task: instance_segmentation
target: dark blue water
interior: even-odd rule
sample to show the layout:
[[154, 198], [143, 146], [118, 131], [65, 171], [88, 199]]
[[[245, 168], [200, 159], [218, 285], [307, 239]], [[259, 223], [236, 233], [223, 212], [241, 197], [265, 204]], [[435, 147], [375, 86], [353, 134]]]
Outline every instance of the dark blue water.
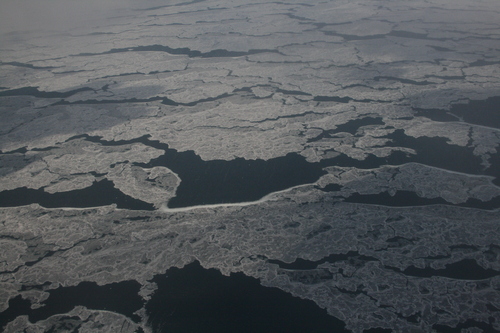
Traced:
[[151, 141], [146, 137], [128, 141], [107, 141], [94, 137], [85, 137], [90, 141], [99, 143], [103, 145], [120, 145], [138, 142], [165, 151], [164, 155], [146, 164], [135, 164], [144, 167], [165, 166], [174, 172], [182, 179], [175, 196], [168, 203], [169, 208], [186, 207], [207, 204], [248, 202], [257, 200], [272, 192], [286, 189], [298, 185], [314, 182], [326, 173], [319, 163], [309, 163], [301, 156], [295, 153], [290, 153], [285, 156], [271, 159], [266, 161], [262, 160], [249, 160], [238, 158], [229, 161], [221, 160], [204, 161], [192, 151], [180, 152], [156, 141]]
[[154, 210], [153, 205], [136, 199], [124, 194], [113, 186], [115, 185], [109, 180], [102, 180], [95, 183], [91, 186], [83, 189], [64, 192], [50, 193], [44, 192], [43, 189], [29, 189], [25, 187], [0, 192], [0, 207], [10, 207], [19, 206], [37, 203], [43, 207], [49, 208], [66, 207], [92, 207], [116, 204], [118, 208], [124, 208], [138, 210]]
[[356, 251], [350, 251], [345, 254], [332, 254], [319, 260], [315, 261], [306, 260], [301, 258], [297, 258], [294, 262], [288, 263], [278, 260], [268, 260], [269, 263], [276, 264], [281, 268], [291, 270], [307, 270], [316, 269], [320, 265], [326, 262], [333, 263], [343, 261], [347, 261], [351, 263], [360, 262], [364, 263], [370, 261], [378, 261], [378, 259], [372, 257], [361, 255]]
[[266, 161], [262, 160], [247, 160], [240, 158], [229, 161], [216, 160], [212, 161], [203, 161], [193, 153], [185, 155], [186, 159], [182, 160], [166, 153], [158, 162], [166, 165], [179, 175], [182, 181], [176, 192], [176, 196], [169, 201], [168, 206], [172, 208], [179, 207], [184, 207], [203, 204], [232, 203], [251, 201], [257, 200], [272, 192], [289, 188], [298, 185], [315, 182], [319, 177], [325, 173], [317, 163], [309, 163], [300, 155], [291, 153], [285, 156]]
[[179, 55], [186, 55], [189, 57], [200, 57], [204, 58], [221, 57], [238, 57], [262, 53], [278, 53], [278, 50], [258, 49], [252, 49], [248, 51], [244, 52], [238, 51], [231, 51], [223, 49], [218, 49], [207, 52], [203, 52], [186, 48], [173, 48], [162, 45], [157, 44], [153, 45], [143, 46], [138, 46], [130, 48], [118, 48], [112, 49], [108, 51], [100, 53], [82, 53], [77, 56], [89, 56], [107, 54], [130, 52], [141, 52], [139, 51], [148, 52], [154, 51], [157, 52], [165, 52], [170, 54]]
[[0, 92], [0, 97], [9, 96], [32, 96], [40, 98], [66, 98], [71, 96], [80, 92], [89, 91], [93, 91], [93, 89], [86, 87], [73, 90], [65, 92], [49, 92], [39, 91], [38, 88], [32, 87], [24, 87], [22, 88], [14, 89]]
[[294, 297], [280, 289], [263, 287], [257, 280], [239, 273], [227, 277], [214, 269], [205, 270], [198, 262], [194, 262], [181, 269], [171, 268], [163, 275], [156, 276], [153, 280], [158, 285], [158, 289], [146, 305], [146, 309], [149, 316], [148, 322], [156, 333], [166, 332], [173, 333], [258, 333], [262, 332], [291, 333], [348, 332], [343, 322], [327, 314], [325, 310], [318, 307], [314, 302]]
[[[106, 141], [96, 137], [82, 136], [88, 140], [110, 146], [116, 146], [139, 142], [155, 148], [164, 150], [165, 154], [147, 164], [136, 163], [142, 167], [164, 166], [179, 174], [181, 181], [175, 197], [169, 201], [168, 206], [172, 208], [207, 204], [230, 203], [255, 201], [272, 192], [278, 191], [302, 184], [313, 183], [325, 174], [324, 167], [333, 166], [357, 167], [362, 169], [375, 168], [385, 165], [398, 165], [410, 162], [416, 162], [449, 170], [473, 174], [487, 174], [497, 177], [494, 181], [497, 185], [500, 181], [500, 154], [493, 155], [490, 160], [492, 165], [484, 171], [481, 165], [481, 159], [473, 154], [473, 149], [449, 144], [445, 138], [409, 137], [401, 130], [397, 130], [387, 137], [393, 141], [388, 146], [412, 148], [418, 152], [414, 155], [396, 152], [384, 159], [371, 155], [362, 161], [353, 159], [343, 154], [337, 157], [317, 163], [309, 163], [300, 155], [292, 153], [285, 156], [268, 160], [247, 160], [239, 158], [229, 161], [220, 160], [204, 161], [192, 151], [178, 152], [156, 141], [152, 141], [145, 137], [127, 141]], [[43, 191], [24, 188], [0, 192], [0, 206], [17, 206], [36, 203], [48, 208], [63, 207], [89, 207], [107, 205], [114, 203], [120, 208], [147, 210], [153, 210], [152, 205], [130, 197], [117, 190], [110, 181], [104, 180], [95, 183], [89, 188], [61, 193], [50, 194]], [[443, 199], [425, 199], [400, 191], [397, 196], [385, 198], [383, 194], [370, 197], [353, 194], [347, 201], [405, 206], [415, 205], [445, 203]], [[380, 124], [380, 118], [366, 118], [352, 121], [340, 126], [338, 130], [354, 133], [362, 126], [369, 124]], [[486, 204], [472, 198], [463, 206], [490, 209], [499, 208], [500, 198], [496, 198]], [[330, 184], [324, 191], [336, 191], [341, 187]], [[337, 131], [326, 132], [316, 139], [333, 134]]]
[[18, 316], [28, 314], [31, 310], [30, 305], [31, 307], [31, 303], [29, 300], [25, 300], [19, 295], [14, 298], [9, 300], [9, 307], [4, 311], [0, 313], [0, 332], [3, 328], [3, 327], [13, 320]]
[[123, 314], [136, 322], [140, 322], [140, 317], [133, 313], [143, 307], [143, 300], [138, 294], [141, 285], [135, 281], [123, 281], [125, 282], [115, 283], [99, 286], [93, 282], [83, 282], [76, 286], [66, 287], [61, 287], [52, 290], [48, 290], [49, 298], [42, 302], [43, 306], [32, 310], [30, 306], [30, 301], [22, 299], [20, 295], [9, 301], [9, 308], [0, 314], [0, 328], [20, 315], [28, 315], [30, 322], [34, 323], [38, 321], [46, 319], [55, 314], [63, 314], [68, 312], [78, 305], [84, 306], [89, 309], [100, 310], [107, 310]]
[[428, 109], [415, 109], [417, 115], [427, 117], [430, 119], [437, 121], [457, 121], [462, 120], [467, 123], [480, 125], [489, 127], [500, 128], [500, 96], [492, 97], [485, 100], [473, 100], [466, 104], [456, 104], [452, 106], [450, 110]]

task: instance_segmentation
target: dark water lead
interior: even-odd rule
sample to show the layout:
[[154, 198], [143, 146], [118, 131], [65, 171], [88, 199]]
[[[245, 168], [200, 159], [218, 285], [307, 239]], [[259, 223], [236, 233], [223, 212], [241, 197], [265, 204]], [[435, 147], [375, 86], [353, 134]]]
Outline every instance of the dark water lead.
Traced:
[[41, 98], [66, 98], [71, 96], [80, 92], [89, 91], [94, 91], [93, 89], [86, 87], [68, 91], [64, 92], [56, 92], [58, 91], [50, 92], [40, 91], [35, 87], [22, 87], [24, 88], [19, 88], [0, 92], [0, 97], [11, 96], [31, 96]]
[[376, 258], [367, 256], [361, 255], [356, 251], [350, 251], [345, 254], [332, 254], [319, 260], [315, 261], [306, 260], [301, 258], [297, 258], [294, 262], [288, 263], [278, 260], [269, 259], [268, 262], [272, 264], [277, 264], [280, 268], [284, 269], [293, 270], [309, 270], [316, 269], [320, 265], [326, 262], [333, 263], [343, 261], [347, 261], [351, 263], [355, 263], [359, 265], [359, 263], [364, 263], [370, 261], [379, 261]]
[[194, 57], [210, 58], [217, 57], [239, 57], [263, 53], [278, 53], [278, 50], [264, 49], [251, 49], [245, 52], [237, 51], [233, 51], [222, 49], [217, 49], [207, 52], [203, 52], [196, 50], [192, 50], [188, 48], [173, 48], [164, 45], [154, 44], [155, 45], [139, 46], [128, 48], [117, 48], [101, 53], [82, 53], [74, 56], [91, 56], [117, 53], [130, 52], [142, 52], [146, 51], [151, 52], [153, 51], [158, 52], [165, 52], [174, 55], [185, 55], [191, 58]]
[[307, 162], [304, 157], [295, 153], [290, 153], [285, 156], [271, 159], [266, 161], [262, 160], [246, 160], [242, 158], [237, 158], [231, 161], [221, 160], [204, 161], [192, 151], [181, 152], [168, 148], [168, 145], [150, 141], [145, 138], [141, 138], [144, 144], [160, 149], [165, 149], [165, 154], [147, 164], [137, 164], [144, 167], [164, 166], [176, 173], [182, 180], [176, 192], [176, 196], [167, 203], [170, 208], [186, 207], [205, 204], [234, 203], [259, 200], [267, 194], [303, 184], [313, 183], [326, 173], [320, 164]]
[[23, 315], [28, 315], [29, 321], [33, 323], [46, 319], [53, 315], [66, 313], [72, 310], [76, 305], [84, 306], [89, 309], [98, 310], [106, 310], [122, 314], [130, 318], [135, 322], [139, 322], [141, 318], [133, 313], [143, 307], [143, 300], [138, 294], [141, 285], [135, 281], [123, 281], [125, 282], [116, 283], [100, 286], [93, 282], [83, 282], [76, 286], [68, 287], [61, 287], [48, 291], [49, 295], [48, 299], [42, 302], [43, 306], [32, 310], [30, 300], [23, 300], [21, 295], [9, 300], [9, 308], [0, 314], [0, 329], [17, 317]]
[[459, 121], [461, 118], [465, 122], [472, 124], [480, 125], [489, 127], [500, 128], [500, 96], [487, 98], [486, 100], [472, 100], [467, 104], [454, 104], [448, 112], [448, 110], [432, 109], [414, 109], [417, 116], [422, 116], [437, 121]]
[[165, 154], [147, 163], [135, 163], [135, 165], [147, 168], [158, 166], [165, 166], [174, 172], [181, 178], [181, 182], [176, 192], [176, 196], [169, 201], [168, 206], [172, 208], [186, 207], [206, 204], [235, 203], [259, 200], [267, 194], [303, 184], [313, 183], [326, 173], [320, 163], [310, 163], [301, 155], [294, 153], [290, 153], [285, 156], [266, 160], [249, 160], [238, 158], [229, 161], [223, 160], [204, 161], [192, 151], [179, 152], [160, 142], [151, 140], [146, 136], [131, 140], [115, 141], [103, 140], [99, 137], [91, 137], [86, 134], [69, 139], [84, 138], [88, 141], [100, 144], [104, 146], [118, 146], [127, 144], [140, 143], [158, 149], [164, 150]]
[[[414, 162], [447, 170], [471, 174], [488, 175], [497, 177], [496, 182], [500, 183], [500, 152], [492, 155], [489, 160], [491, 166], [486, 169], [481, 165], [482, 161], [480, 156], [474, 155], [474, 147], [465, 147], [451, 144], [447, 138], [439, 137], [420, 137], [416, 138], [405, 134], [404, 130], [398, 129], [384, 138], [391, 139], [387, 144], [388, 147], [403, 147], [415, 150], [417, 154], [409, 154], [399, 151], [395, 151], [390, 155], [386, 157], [377, 157], [372, 154], [368, 154], [366, 158], [362, 161], [351, 158], [344, 154], [331, 159], [319, 161], [319, 164], [323, 167], [333, 166], [352, 167], [363, 169], [368, 169], [377, 168], [383, 165], [401, 165], [407, 163]], [[359, 123], [353, 123], [353, 125], [359, 125]]]
[[405, 134], [405, 130], [397, 129], [386, 137], [392, 141], [386, 145], [392, 147], [404, 147], [413, 149], [418, 153], [407, 157], [406, 161], [399, 163], [389, 157], [391, 164], [399, 164], [411, 162], [415, 162], [444, 169], [449, 170], [472, 174], [489, 174], [487, 170], [483, 170], [481, 157], [474, 155], [474, 147], [466, 147], [450, 144], [448, 139], [443, 137], [426, 137], [424, 136], [416, 138]]
[[490, 155], [489, 162], [491, 165], [485, 169], [482, 165], [482, 161], [481, 157], [474, 154], [474, 147], [468, 146], [466, 147], [450, 144], [448, 139], [443, 137], [416, 137], [407, 136], [403, 129], [398, 129], [386, 137], [392, 141], [386, 146], [397, 147], [404, 147], [414, 149], [417, 155], [409, 155], [399, 152], [392, 153], [387, 159], [388, 164], [396, 165], [411, 162], [415, 162], [448, 170], [471, 174], [488, 175], [492, 176], [496, 178], [493, 183], [500, 187], [500, 151]]
[[159, 287], [145, 307], [149, 317], [148, 324], [152, 326], [153, 332], [186, 333], [251, 333], [264, 332], [289, 333], [350, 332], [345, 329], [345, 324], [340, 320], [328, 315], [326, 310], [319, 308], [314, 302], [295, 297], [279, 289], [263, 287], [258, 280], [239, 273], [223, 276], [218, 270], [202, 268], [199, 262], [195, 261], [181, 269], [175, 268], [169, 269], [165, 275], [158, 275], [153, 280]]
[[[382, 165], [398, 165], [410, 162], [415, 162], [450, 170], [474, 174], [496, 174], [500, 165], [499, 154], [493, 156], [490, 160], [492, 166], [486, 170], [481, 170], [481, 158], [473, 155], [472, 148], [450, 145], [445, 138], [429, 138], [425, 137], [415, 138], [405, 135], [403, 130], [397, 130], [387, 137], [391, 140], [390, 146], [411, 148], [417, 151], [417, 155], [408, 155], [397, 151], [386, 158], [379, 158], [371, 154], [363, 161], [355, 160], [343, 154], [337, 157], [317, 163], [308, 163], [302, 155], [294, 153], [268, 160], [247, 160], [240, 158], [228, 161], [224, 160], [204, 161], [192, 151], [179, 152], [157, 141], [149, 140], [148, 136], [126, 141], [108, 141], [86, 135], [73, 138], [81, 138], [107, 146], [116, 146], [135, 143], [141, 143], [154, 148], [164, 150], [164, 155], [147, 163], [136, 163], [135, 165], [148, 168], [156, 166], [164, 166], [176, 173], [182, 180], [176, 192], [176, 196], [169, 201], [168, 206], [172, 208], [186, 207], [207, 204], [234, 203], [259, 200], [267, 194], [303, 184], [313, 183], [326, 173], [322, 168], [330, 166], [350, 166], [365, 169], [376, 168]], [[111, 182], [102, 181], [86, 189], [58, 196], [60, 194], [49, 195], [39, 190], [17, 189], [16, 192], [0, 193], [0, 206], [11, 206], [20, 204], [2, 203], [11, 201], [8, 196], [15, 195], [18, 201], [28, 203], [37, 202], [46, 207], [71, 206], [80, 207], [100, 206], [116, 202], [119, 208], [151, 210], [151, 205], [129, 197], [114, 188]], [[356, 132], [361, 126], [381, 123], [379, 118], [364, 118], [340, 126], [342, 131]], [[470, 201], [470, 206], [484, 208], [498, 204], [498, 200], [487, 203]], [[425, 199], [425, 204], [447, 203], [443, 200]], [[332, 185], [322, 190], [335, 191], [339, 187]], [[349, 200], [361, 199], [375, 200], [378, 198], [359, 198], [353, 197]], [[31, 201], [20, 197], [36, 197]], [[67, 203], [72, 194], [74, 199]]]
[[41, 189], [35, 190], [24, 187], [0, 192], [0, 207], [14, 207], [37, 203], [43, 207], [47, 208], [70, 207], [76, 207], [80, 208], [101, 206], [113, 204], [116, 204], [118, 208], [124, 208], [136, 210], [154, 210], [153, 205], [133, 198], [124, 194], [113, 186], [115, 185], [109, 180], [102, 180], [98, 182], [95, 182], [89, 187], [83, 189], [64, 192], [53, 193], [53, 194], [45, 192]]
[[458, 116], [468, 123], [481, 125], [489, 127], [500, 128], [500, 95], [495, 97], [492, 97], [485, 100], [473, 100], [468, 103], [470, 104], [456, 104], [452, 106], [450, 113]]

